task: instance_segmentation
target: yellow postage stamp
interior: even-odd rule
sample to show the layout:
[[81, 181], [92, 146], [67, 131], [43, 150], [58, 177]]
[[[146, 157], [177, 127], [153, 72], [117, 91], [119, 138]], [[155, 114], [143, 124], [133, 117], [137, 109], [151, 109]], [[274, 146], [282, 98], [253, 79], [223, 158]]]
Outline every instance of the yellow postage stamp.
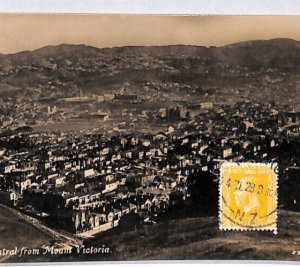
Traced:
[[270, 164], [250, 163], [225, 163], [221, 166], [220, 189], [219, 208], [220, 230], [270, 230], [277, 234], [277, 227], [276, 223], [277, 219], [277, 172], [277, 163]]

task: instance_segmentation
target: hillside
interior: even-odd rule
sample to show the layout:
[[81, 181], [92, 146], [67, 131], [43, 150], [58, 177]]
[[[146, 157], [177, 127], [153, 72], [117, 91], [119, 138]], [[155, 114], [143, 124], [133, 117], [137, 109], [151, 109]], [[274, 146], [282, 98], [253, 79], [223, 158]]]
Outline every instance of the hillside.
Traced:
[[280, 211], [278, 221], [278, 235], [268, 232], [252, 232], [222, 231], [218, 230], [218, 221], [216, 217], [189, 218], [160, 223], [156, 225], [148, 227], [147, 232], [145, 229], [110, 237], [97, 241], [96, 244], [101, 244], [106, 243], [113, 247], [115, 252], [110, 258], [121, 260], [178, 259], [187, 259], [191, 260], [200, 259], [256, 259], [273, 260], [271, 259], [290, 260], [300, 260], [297, 256], [292, 255], [292, 250], [298, 250], [300, 237], [300, 228], [299, 224], [300, 214], [284, 211]]
[[218, 228], [218, 221], [216, 217], [204, 217], [180, 219], [163, 222], [139, 229], [135, 231], [121, 233], [117, 231], [109, 234], [105, 234], [91, 241], [87, 246], [96, 248], [105, 246], [111, 248], [111, 254], [95, 254], [89, 255], [76, 254], [70, 255], [23, 257], [21, 260], [17, 258], [11, 258], [10, 262], [27, 261], [67, 261], [132, 260], [239, 260], [286, 260], [299, 261], [299, 256], [291, 254], [295, 251], [299, 250], [300, 232], [300, 214], [286, 211], [280, 210], [278, 220], [278, 235], [274, 235], [272, 232], [264, 231], [252, 231], [248, 232], [236, 231], [220, 231]]
[[[30, 224], [19, 218], [18, 216], [7, 209], [0, 205], [0, 250], [4, 248], [7, 249], [13, 249], [16, 247], [20, 248], [25, 247], [35, 248], [49, 242], [53, 238], [49, 235], [37, 229]], [[0, 257], [0, 263], [6, 260], [4, 257]], [[31, 240], [29, 245], [28, 240]], [[2, 193], [0, 197], [3, 197]]]
[[67, 60], [86, 65], [88, 60], [105, 61], [101, 56], [110, 56], [113, 61], [120, 56], [135, 56], [137, 59], [131, 58], [133, 61], [143, 57], [146, 61], [145, 55], [149, 58], [158, 58], [166, 62], [170, 66], [175, 65], [166, 61], [169, 56], [176, 58], [183, 56], [187, 58], [195, 58], [198, 60], [194, 64], [196, 65], [201, 63], [210, 65], [219, 63], [232, 65], [235, 64], [246, 67], [251, 67], [253, 63], [252, 61], [256, 61], [257, 67], [266, 67], [275, 66], [283, 70], [288, 67], [280, 64], [290, 61], [289, 66], [299, 67], [300, 59], [299, 53], [300, 49], [300, 42], [289, 39], [272, 39], [270, 40], [259, 40], [249, 41], [218, 47], [191, 46], [179, 45], [141, 47], [143, 46], [129, 46], [109, 48], [99, 48], [83, 45], [71, 45], [65, 44], [54, 46], [46, 46], [33, 51], [25, 51], [14, 54], [0, 55], [0, 67], [2, 68], [19, 66], [25, 64], [31, 64], [37, 67], [46, 67], [48, 63], [60, 63], [59, 69], [67, 68], [71, 63], [65, 61]]
[[[124, 86], [133, 93], [144, 94], [140, 88], [145, 86], [149, 87], [149, 96], [157, 90], [164, 90], [168, 93], [174, 91], [174, 87], [178, 85], [182, 93], [193, 92], [200, 97], [207, 93], [213, 95], [220, 92], [226, 92], [230, 88], [247, 88], [256, 93], [259, 88], [265, 88], [263, 97], [271, 92], [293, 97], [297, 92], [300, 68], [300, 46], [298, 41], [287, 39], [274, 39], [270, 40], [251, 41], [219, 47], [187, 46], [182, 45], [142, 47], [125, 47], [105, 48], [101, 49], [83, 45], [68, 45], [48, 46], [32, 51], [26, 51], [15, 54], [0, 55], [0, 92], [7, 92], [9, 96], [14, 96], [16, 90], [21, 91], [25, 89], [27, 93], [34, 95], [38, 93], [40, 97], [54, 97], [58, 95], [69, 96], [76, 95], [79, 89], [86, 93], [101, 94], [112, 91], [117, 92]], [[190, 87], [190, 91], [185, 90]]]

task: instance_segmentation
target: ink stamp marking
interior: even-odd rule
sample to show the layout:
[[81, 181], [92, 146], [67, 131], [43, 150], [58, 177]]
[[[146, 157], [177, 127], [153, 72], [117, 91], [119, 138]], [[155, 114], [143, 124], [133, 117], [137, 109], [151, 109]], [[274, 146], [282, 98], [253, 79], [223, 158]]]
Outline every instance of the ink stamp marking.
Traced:
[[219, 218], [220, 222], [219, 227], [222, 230], [270, 230], [277, 234], [277, 227], [276, 223], [277, 219], [277, 164], [243, 163], [224, 163], [221, 167], [219, 205]]

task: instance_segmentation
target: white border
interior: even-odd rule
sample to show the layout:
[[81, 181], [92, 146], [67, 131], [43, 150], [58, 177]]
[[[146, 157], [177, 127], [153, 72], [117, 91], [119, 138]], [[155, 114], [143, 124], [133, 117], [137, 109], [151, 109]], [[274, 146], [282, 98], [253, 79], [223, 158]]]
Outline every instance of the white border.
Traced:
[[[300, 15], [300, 0], [204, 0], [0, 0], [0, 13], [79, 13], [94, 14], [98, 13], [107, 14], [164, 14], [169, 15], [173, 14], [190, 15], [281, 15]], [[294, 265], [298, 265], [298, 262], [284, 261], [202, 261], [160, 261], [155, 263], [156, 266], [164, 266], [177, 264], [184, 265], [197, 264], [213, 266], [242, 266], [246, 263], [249, 266], [263, 266]], [[11, 264], [10, 266], [46, 266], [50, 265], [63, 266], [77, 265], [94, 266], [122, 266], [125, 262], [104, 262], [90, 262], [70, 263], [35, 263]], [[144, 266], [151, 263], [149, 262], [128, 262], [124, 265]], [[4, 265], [0, 264], [0, 266], [8, 266]]]
[[267, 15], [300, 15], [300, 0], [0, 0], [0, 12], [5, 13], [85, 13], [94, 14], [98, 13], [107, 14], [164, 14], [170, 15], [172, 14], [191, 15]]

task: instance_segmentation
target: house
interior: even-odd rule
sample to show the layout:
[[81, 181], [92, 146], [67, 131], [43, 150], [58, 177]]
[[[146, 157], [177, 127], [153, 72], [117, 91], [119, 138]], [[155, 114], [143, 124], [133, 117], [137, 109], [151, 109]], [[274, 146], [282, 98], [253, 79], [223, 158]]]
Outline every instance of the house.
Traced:
[[204, 109], [212, 109], [213, 107], [213, 103], [211, 102], [204, 102], [200, 103], [201, 108]]
[[28, 189], [31, 185], [31, 181], [32, 182], [30, 177], [22, 175], [23, 176], [18, 176], [15, 178], [15, 182], [16, 186], [20, 189], [20, 193], [22, 194], [24, 190]]
[[66, 178], [65, 176], [61, 176], [59, 173], [56, 173], [48, 175], [48, 183], [54, 184], [55, 187], [61, 186], [65, 184], [66, 182]]
[[64, 194], [63, 197], [65, 201], [65, 206], [67, 206], [71, 203], [73, 203], [80, 200], [79, 199], [79, 198], [80, 197], [69, 194]]
[[221, 154], [223, 158], [227, 158], [231, 156], [232, 154], [232, 148], [228, 146], [225, 146], [225, 147], [221, 149]]
[[118, 186], [118, 182], [116, 181], [112, 181], [110, 182], [109, 182], [105, 184], [105, 188], [102, 192], [103, 194], [106, 193], [114, 191]]
[[129, 204], [123, 204], [125, 205], [121, 205], [121, 208], [122, 216], [130, 213], [130, 209]]
[[278, 146], [278, 142], [274, 139], [271, 139], [269, 143], [270, 148], [277, 147]]
[[[106, 212], [105, 210], [106, 218], [106, 222], [112, 222], [114, 220], [115, 216], [114, 211], [111, 211], [107, 210]], [[121, 213], [121, 212], [117, 210], [115, 212], [117, 213], [117, 217], [119, 215], [120, 217]]]
[[16, 162], [12, 161], [9, 162], [4, 165], [4, 173], [10, 173], [16, 169]]
[[104, 95], [104, 101], [111, 101], [115, 99], [115, 94], [111, 94], [107, 93], [105, 94]]
[[83, 191], [83, 192], [77, 194], [78, 196], [79, 203], [82, 204], [87, 203], [89, 201], [90, 195], [87, 193]]
[[136, 213], [137, 211], [137, 205], [133, 203], [129, 203], [129, 208], [130, 212], [132, 212]]
[[175, 129], [173, 126], [169, 126], [167, 129], [167, 130], [166, 134], [170, 134], [174, 133]]
[[22, 194], [16, 191], [14, 191], [10, 193], [10, 200], [14, 201], [19, 199], [22, 198]]
[[92, 167], [91, 169], [87, 169], [83, 171], [83, 174], [84, 178], [92, 178], [96, 176], [97, 174], [97, 173]]
[[106, 223], [107, 218], [105, 214], [103, 213], [99, 213], [91, 212], [91, 216], [93, 216], [94, 221], [93, 223], [94, 227], [97, 227], [101, 225], [102, 224]]
[[60, 177], [58, 177], [54, 178], [54, 181], [55, 187], [62, 186], [66, 183], [66, 177], [64, 176]]
[[0, 156], [3, 156], [5, 154], [6, 150], [5, 148], [0, 148]]

